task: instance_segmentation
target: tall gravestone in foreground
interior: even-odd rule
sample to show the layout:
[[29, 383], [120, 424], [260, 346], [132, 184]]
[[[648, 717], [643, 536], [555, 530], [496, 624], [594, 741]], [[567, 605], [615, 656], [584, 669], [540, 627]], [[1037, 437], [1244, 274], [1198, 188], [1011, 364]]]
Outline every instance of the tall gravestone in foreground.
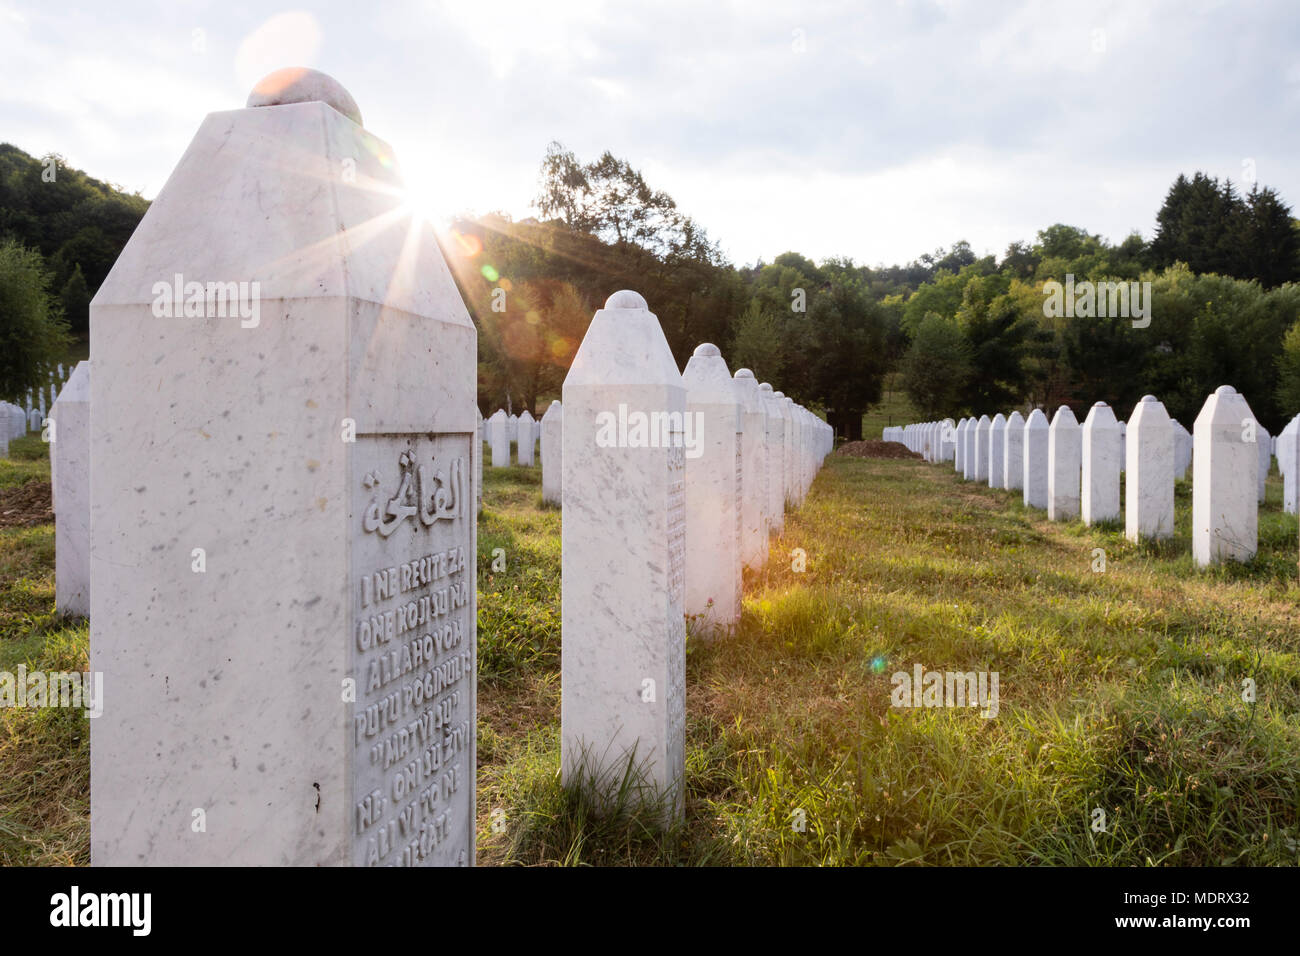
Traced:
[[498, 409], [486, 422], [488, 443], [491, 451], [492, 468], [505, 467], [511, 465], [510, 440], [509, 435], [510, 425], [508, 417], [503, 409]]
[[1079, 516], [1081, 468], [1081, 433], [1077, 420], [1069, 407], [1061, 405], [1053, 418], [1049, 431], [1048, 504], [1048, 518], [1056, 521], [1072, 519]]
[[1118, 519], [1120, 515], [1120, 483], [1121, 459], [1124, 452], [1123, 443], [1118, 423], [1111, 408], [1105, 402], [1096, 402], [1087, 415], [1081, 431], [1081, 460], [1080, 513], [1083, 523], [1090, 526], [1099, 522]]
[[1256, 423], [1246, 400], [1229, 385], [1219, 387], [1207, 400], [1194, 424], [1192, 549], [1194, 562], [1202, 567], [1226, 560], [1247, 561], [1254, 557], [1257, 547], [1257, 480], [1259, 453], [1253, 440]]
[[564, 382], [562, 570], [562, 779], [565, 787], [589, 789], [602, 803], [611, 799], [626, 776], [634, 780], [633, 802], [657, 807], [669, 818], [681, 814], [684, 770], [685, 686], [685, 509], [683, 429], [686, 391], [659, 323], [639, 294], [624, 290], [613, 295], [594, 316]]
[[765, 382], [759, 384], [759, 397], [764, 409], [766, 420], [767, 502], [768, 525], [770, 533], [780, 534], [784, 528], [784, 427], [778, 408], [780, 400], [776, 398], [771, 385]]
[[988, 476], [991, 421], [987, 415], [982, 415], [976, 424], [974, 435], [975, 440], [972, 479], [978, 482], [987, 482]]
[[737, 403], [732, 377], [716, 345], [707, 342], [697, 347], [681, 376], [686, 392], [686, 433], [698, 447], [687, 447], [685, 455], [686, 535], [686, 614], [695, 620], [696, 631], [705, 637], [730, 632], [739, 616], [741, 605], [742, 565], [740, 550], [743, 528], [741, 501], [743, 494], [743, 425], [741, 406]]
[[84, 361], [78, 364], [51, 408], [52, 442], [50, 446], [56, 547], [56, 608], [60, 614], [85, 617], [90, 611], [90, 362]]
[[1049, 470], [1050, 428], [1047, 418], [1041, 409], [1035, 408], [1027, 418], [1024, 429], [1023, 464], [1023, 504], [1044, 510], [1048, 507], [1049, 491], [1048, 474]]
[[535, 463], [536, 436], [536, 424], [529, 410], [525, 409], [519, 417], [517, 423], [517, 448], [518, 464], [522, 466], [533, 467]]
[[557, 400], [552, 402], [540, 423], [541, 438], [542, 492], [543, 502], [558, 505], [562, 505], [562, 446], [563, 410], [561, 402]]
[[245, 109], [209, 114], [91, 303], [92, 528], [90, 669], [104, 673], [104, 713], [91, 723], [91, 853], [95, 864], [238, 865], [464, 865], [473, 863], [475, 846], [475, 331], [429, 225], [410, 220], [389, 146], [362, 128], [356, 105], [338, 83], [315, 71], [285, 70], [261, 80]]
[[757, 380], [751, 370], [742, 367], [735, 374], [733, 380], [737, 398], [741, 405], [743, 421], [742, 444], [742, 559], [745, 565], [756, 570], [765, 566], [768, 555], [767, 487], [766, 436], [766, 415], [760, 399]]
[[1003, 487], [1009, 490], [1021, 490], [1024, 484], [1024, 430], [1025, 420], [1019, 411], [1013, 411], [1007, 418], [1004, 443], [1004, 453], [1002, 462], [1003, 472]]
[[1146, 395], [1137, 405], [1129, 419], [1126, 440], [1125, 534], [1128, 540], [1136, 542], [1141, 538], [1162, 539], [1171, 537], [1174, 531], [1175, 503], [1175, 447], [1173, 426], [1165, 408], [1153, 395]]
[[1005, 456], [1007, 421], [1001, 413], [997, 413], [991, 421], [989, 437], [989, 462], [987, 480], [990, 488], [1005, 488]]

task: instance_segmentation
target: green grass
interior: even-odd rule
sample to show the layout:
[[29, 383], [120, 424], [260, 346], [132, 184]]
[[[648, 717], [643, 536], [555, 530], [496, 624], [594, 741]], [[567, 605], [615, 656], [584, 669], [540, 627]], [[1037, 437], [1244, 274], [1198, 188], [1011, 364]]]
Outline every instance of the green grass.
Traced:
[[48, 445], [41, 440], [39, 434], [30, 433], [27, 437], [10, 440], [8, 457], [0, 457], [0, 489], [19, 486], [31, 479], [49, 480], [50, 473], [48, 451]]
[[916, 411], [905, 393], [901, 388], [901, 376], [896, 373], [886, 377], [881, 402], [867, 411], [863, 416], [863, 439], [881, 439], [883, 427], [903, 425], [923, 420], [923, 416]]
[[[0, 865], [64, 865], [89, 863], [89, 758], [88, 719], [82, 711], [66, 709], [0, 708]], [[0, 528], [0, 670], [15, 675], [19, 666], [46, 672], [83, 670], [87, 667], [88, 629], [85, 621], [64, 621], [54, 614], [54, 526], [49, 524], [32, 528]], [[16, 461], [0, 459], [0, 487], [17, 485], [28, 479], [49, 480], [48, 448], [34, 435], [11, 443], [10, 450]]]
[[[486, 469], [479, 546], [479, 861], [488, 865], [764, 865], [1035, 864], [1146, 865], [1295, 864], [1300, 852], [1300, 637], [1297, 633], [1296, 517], [1281, 514], [1276, 476], [1260, 521], [1261, 555], [1249, 565], [1198, 572], [1187, 555], [1190, 497], [1178, 486], [1178, 537], [1169, 545], [1129, 545], [1118, 529], [1051, 523], [1012, 494], [959, 481], [950, 469], [917, 462], [831, 458], [801, 510], [788, 516], [766, 572], [747, 576], [743, 622], [734, 637], [687, 647], [687, 809], [683, 823], [664, 831], [646, 813], [605, 813], [559, 786], [559, 511], [541, 505], [538, 468]], [[0, 864], [88, 862], [88, 749], [85, 718], [62, 710], [0, 710]], [[84, 668], [87, 626], [54, 617], [53, 527], [0, 530], [0, 670]], [[974, 710], [892, 708], [890, 675], [919, 663], [931, 670], [996, 670], [1000, 677], [1000, 714], [985, 720]], [[18, 467], [47, 477], [47, 462], [0, 463], [0, 480], [15, 484]], [[806, 572], [793, 572], [788, 553], [798, 546], [809, 555]], [[1241, 699], [1246, 677], [1257, 685], [1257, 704]], [[1093, 572], [1096, 548], [1105, 550], [1106, 571]], [[1105, 831], [1091, 829], [1097, 809], [1106, 815]]]

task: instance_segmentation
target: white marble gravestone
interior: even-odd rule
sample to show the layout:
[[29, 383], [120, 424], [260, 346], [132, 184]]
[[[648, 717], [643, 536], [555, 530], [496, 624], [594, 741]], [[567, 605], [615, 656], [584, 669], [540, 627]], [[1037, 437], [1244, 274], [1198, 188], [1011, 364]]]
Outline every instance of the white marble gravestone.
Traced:
[[1207, 400], [1194, 424], [1193, 524], [1192, 529], [1193, 560], [1202, 567], [1228, 560], [1248, 561], [1254, 557], [1257, 547], [1257, 502], [1259, 455], [1255, 441], [1249, 440], [1254, 417], [1245, 399], [1229, 385], [1219, 387]]
[[974, 435], [974, 457], [972, 475], [972, 479], [978, 482], [986, 482], [988, 477], [991, 421], [988, 415], [982, 415], [976, 425]]
[[475, 445], [476, 333], [429, 223], [407, 213], [391, 148], [341, 112], [351, 100], [336, 82], [314, 71], [288, 70], [267, 76], [257, 88], [281, 103], [209, 114], [91, 302], [91, 671], [104, 674], [104, 714], [91, 722], [91, 862], [101, 865], [470, 865], [475, 853], [476, 589]]
[[686, 391], [687, 427], [694, 440], [685, 453], [686, 538], [686, 582], [685, 613], [692, 619], [695, 632], [706, 638], [731, 631], [740, 615], [743, 565], [740, 548], [743, 532], [743, 410], [736, 398], [733, 380], [717, 346], [706, 342], [696, 348], [681, 376]]
[[1257, 497], [1258, 503], [1263, 504], [1266, 498], [1266, 485], [1267, 477], [1271, 468], [1272, 449], [1271, 437], [1262, 424], [1257, 423], [1255, 440], [1259, 459], [1257, 481]]
[[1012, 412], [1007, 418], [1005, 430], [1003, 459], [1001, 465], [1003, 473], [1003, 487], [1009, 490], [1021, 490], [1024, 485], [1024, 431], [1025, 419], [1018, 410]]
[[792, 487], [793, 483], [793, 444], [792, 423], [789, 408], [789, 401], [782, 391], [773, 391], [774, 407], [781, 421], [782, 435], [782, 505], [793, 505]]
[[954, 450], [953, 455], [954, 471], [964, 476], [965, 442], [967, 419], [963, 417], [956, 425], [954, 437]]
[[766, 565], [768, 553], [767, 481], [766, 440], [767, 417], [760, 399], [757, 380], [751, 370], [742, 367], [735, 374], [733, 380], [735, 392], [742, 407], [743, 428], [742, 449], [742, 534], [741, 554], [744, 565], [756, 570]]
[[1150, 394], [1139, 402], [1130, 416], [1126, 437], [1125, 509], [1125, 533], [1128, 540], [1136, 542], [1141, 538], [1164, 539], [1173, 536], [1175, 513], [1175, 449], [1173, 424], [1163, 404]]
[[1298, 415], [1285, 427], [1292, 430], [1288, 438], [1285, 428], [1278, 442], [1279, 466], [1283, 470], [1284, 480], [1284, 511], [1295, 514], [1300, 510], [1297, 491], [1297, 484], [1300, 480], [1300, 415]]
[[491, 452], [491, 464], [493, 468], [506, 467], [511, 464], [511, 455], [510, 450], [511, 444], [509, 435], [510, 429], [509, 418], [503, 409], [499, 409], [486, 421], [487, 437]]
[[989, 460], [987, 481], [990, 488], [1005, 488], [1005, 455], [1007, 420], [1002, 413], [997, 413], [991, 421], [989, 435]]
[[86, 616], [90, 611], [90, 406], [90, 362], [84, 361], [78, 364], [51, 409], [53, 441], [50, 445], [54, 510], [55, 514], [56, 608], [61, 615]]
[[537, 440], [536, 424], [529, 410], [525, 409], [519, 416], [516, 424], [517, 432], [517, 445], [518, 465], [532, 467], [535, 463], [536, 444]]
[[1047, 509], [1049, 500], [1049, 478], [1050, 425], [1042, 410], [1035, 408], [1026, 420], [1024, 430], [1023, 502], [1025, 506]]
[[519, 437], [519, 417], [517, 413], [510, 413], [507, 418], [507, 428], [508, 440], [512, 443], [518, 443]]
[[1062, 405], [1058, 409], [1051, 423], [1049, 431], [1048, 474], [1048, 496], [1047, 511], [1050, 520], [1059, 521], [1075, 518], [1079, 516], [1081, 468], [1081, 429], [1070, 407]]
[[562, 463], [563, 411], [561, 401], [554, 400], [542, 418], [540, 425], [541, 438], [542, 496], [544, 502], [557, 505], [562, 505]]
[[610, 799], [627, 773], [637, 782], [630, 802], [659, 807], [669, 819], [680, 815], [683, 803], [685, 703], [685, 458], [684, 437], [685, 389], [660, 325], [639, 294], [625, 290], [612, 295], [593, 318], [564, 382], [562, 572], [562, 778], [565, 786], [590, 790], [600, 802]]
[[1084, 524], [1090, 526], [1100, 522], [1120, 519], [1120, 486], [1121, 460], [1124, 454], [1123, 439], [1114, 413], [1105, 402], [1096, 402], [1089, 411], [1081, 430], [1081, 462], [1080, 515]]
[[973, 480], [975, 473], [975, 453], [977, 420], [972, 417], [967, 419], [963, 445], [962, 475], [964, 480]]
[[1300, 414], [1289, 421], [1277, 438], [1276, 449], [1280, 472], [1283, 478], [1283, 510], [1287, 513], [1297, 513], [1297, 483], [1300, 477], [1294, 465], [1297, 442], [1297, 434], [1300, 430]]
[[1175, 448], [1174, 469], [1175, 479], [1181, 480], [1186, 478], [1188, 469], [1191, 465], [1193, 452], [1193, 441], [1191, 433], [1175, 419], [1171, 419], [1174, 436]]
[[780, 534], [784, 528], [784, 426], [780, 412], [783, 403], [777, 398], [770, 384], [765, 382], [759, 384], [759, 397], [764, 409], [767, 420], [766, 424], [767, 492], [767, 510], [769, 533]]

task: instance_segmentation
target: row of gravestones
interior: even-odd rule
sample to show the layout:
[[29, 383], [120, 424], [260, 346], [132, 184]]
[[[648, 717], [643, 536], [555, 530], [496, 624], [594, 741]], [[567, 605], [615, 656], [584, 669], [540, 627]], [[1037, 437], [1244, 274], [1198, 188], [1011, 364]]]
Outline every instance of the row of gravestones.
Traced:
[[1229, 386], [1221, 386], [1207, 400], [1189, 434], [1153, 395], [1142, 398], [1126, 424], [1103, 402], [1095, 403], [1081, 426], [1068, 406], [1060, 406], [1050, 423], [1039, 408], [1026, 419], [1019, 413], [914, 424], [884, 428], [883, 440], [898, 441], [930, 462], [951, 462], [964, 479], [984, 482], [993, 488], [1022, 491], [1024, 505], [1045, 509], [1052, 520], [1080, 519], [1087, 525], [1121, 518], [1121, 476], [1123, 472], [1125, 533], [1130, 540], [1169, 538], [1174, 532], [1174, 484], [1193, 466], [1192, 550], [1195, 562], [1202, 567], [1228, 560], [1249, 561], [1257, 551], [1258, 505], [1263, 502], [1272, 457], [1276, 454], [1284, 481], [1284, 509], [1295, 514], [1297, 482], [1300, 478], [1299, 415], [1275, 439], [1257, 422], [1244, 397]]
[[0, 419], [13, 415], [21, 415], [21, 431], [17, 431], [12, 425], [7, 429], [0, 423], [0, 456], [6, 454], [6, 444], [11, 438], [24, 436], [29, 431], [42, 431], [44, 419], [70, 378], [72, 369], [59, 364], [48, 371], [46, 384], [36, 388], [27, 390], [18, 403], [0, 402]]
[[680, 374], [658, 321], [637, 292], [617, 292], [594, 317], [564, 383], [562, 397], [562, 780], [592, 791], [600, 801], [617, 801], [631, 780], [637, 803], [654, 804], [666, 819], [679, 817], [683, 808], [686, 620], [703, 636], [731, 630], [740, 615], [742, 567], [760, 568], [766, 563], [768, 534], [783, 530], [785, 507], [800, 505], [833, 440], [830, 426], [743, 368], [731, 374], [716, 345], [700, 344]]
[[[363, 129], [357, 105], [336, 81], [312, 70], [293, 70], [263, 79], [244, 109], [210, 114], [91, 302], [91, 363], [81, 363], [51, 414], [59, 605], [80, 611], [69, 593], [82, 563], [90, 623], [90, 671], [102, 678], [101, 714], [91, 722], [91, 850], [93, 864], [468, 865], [475, 857], [477, 533], [483, 451], [475, 403], [478, 336], [429, 226], [411, 223], [390, 147]], [[685, 614], [697, 608], [705, 632], [730, 628], [737, 613], [742, 565], [763, 566], [769, 530], [781, 530], [785, 506], [801, 501], [832, 442], [828, 425], [741, 369], [732, 377], [716, 348], [703, 344], [679, 374], [657, 319], [637, 293], [617, 292], [595, 316], [542, 428], [545, 471], [558, 471], [562, 519], [562, 771], [565, 782], [605, 797], [633, 782], [632, 800], [681, 814], [685, 740]], [[205, 277], [256, 280], [263, 323], [202, 310]], [[365, 222], [365, 242], [321, 242]], [[168, 309], [172, 280], [187, 309]]]

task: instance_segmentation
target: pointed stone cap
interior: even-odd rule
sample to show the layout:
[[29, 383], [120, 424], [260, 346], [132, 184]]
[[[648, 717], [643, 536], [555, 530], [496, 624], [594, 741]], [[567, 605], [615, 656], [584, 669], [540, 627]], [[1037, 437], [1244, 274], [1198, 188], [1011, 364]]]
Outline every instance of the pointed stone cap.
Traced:
[[597, 311], [574, 358], [563, 387], [604, 385], [627, 386], [645, 385], [681, 387], [681, 377], [657, 317], [650, 311], [643, 297], [632, 290], [622, 290], [610, 296], [602, 309]]
[[523, 413], [519, 417], [519, 422], [524, 422], [533, 423], [535, 420], [529, 410], [525, 409]]
[[1231, 386], [1224, 385], [1217, 388], [1208, 399], [1195, 420], [1193, 432], [1199, 431], [1202, 427], [1225, 426], [1240, 426], [1246, 419], [1254, 419], [1254, 415], [1244, 397]]
[[550, 420], [560, 419], [562, 416], [562, 405], [560, 400], [553, 400], [542, 418], [542, 423], [545, 424]]
[[750, 414], [762, 412], [763, 408], [760, 397], [759, 386], [753, 372], [746, 368], [740, 368], [733, 376], [733, 387], [737, 397], [745, 412]]
[[1040, 409], [1034, 408], [1026, 420], [1025, 428], [1030, 429], [1045, 429], [1049, 428], [1049, 423], [1044, 412]]
[[1016, 409], [1007, 418], [1007, 428], [1023, 428], [1025, 423], [1023, 415]]
[[1098, 401], [1091, 407], [1083, 425], [1084, 429], [1090, 432], [1097, 430], [1111, 430], [1118, 431], [1118, 424], [1112, 409], [1104, 402]]
[[687, 390], [687, 404], [722, 404], [734, 406], [737, 402], [733, 379], [717, 346], [710, 343], [703, 343], [697, 347], [682, 374], [682, 384]]
[[1058, 409], [1051, 422], [1051, 428], [1054, 429], [1060, 428], [1065, 429], [1078, 428], [1078, 422], [1072, 410], [1066, 405], [1062, 405]]
[[1300, 415], [1297, 415], [1289, 421], [1280, 434], [1283, 435], [1294, 435], [1300, 432]]
[[246, 102], [246, 107], [251, 108], [309, 102], [323, 102], [358, 125], [363, 126], [362, 118], [355, 100], [337, 80], [325, 73], [304, 67], [287, 67], [275, 71], [262, 78], [253, 88]]
[[991, 427], [991, 421], [986, 414], [980, 417], [976, 423], [976, 429], [977, 433], [981, 431], [988, 432]]
[[1156, 428], [1163, 428], [1172, 430], [1172, 422], [1163, 403], [1151, 395], [1146, 395], [1138, 402], [1130, 416], [1129, 420], [1133, 429], [1138, 430]]
[[489, 423], [494, 422], [507, 422], [508, 419], [503, 409], [499, 409], [488, 419]]
[[86, 360], [78, 363], [56, 398], [55, 405], [64, 405], [72, 403], [85, 403], [90, 401], [90, 362]]
[[1002, 413], [997, 413], [992, 419], [990, 424], [992, 430], [1005, 430], [1006, 423], [1006, 419]]

